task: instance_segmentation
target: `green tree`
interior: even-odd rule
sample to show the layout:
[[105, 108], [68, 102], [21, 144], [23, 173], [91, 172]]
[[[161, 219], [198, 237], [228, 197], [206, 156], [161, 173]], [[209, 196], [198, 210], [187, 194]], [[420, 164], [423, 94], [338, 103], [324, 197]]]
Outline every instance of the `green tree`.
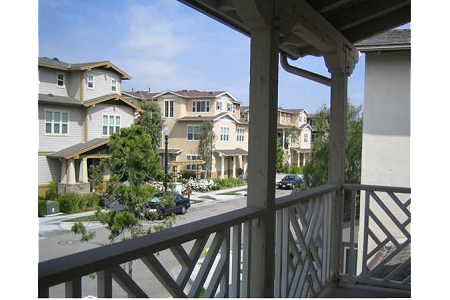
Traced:
[[[324, 106], [316, 113], [314, 118], [317, 134], [310, 160], [304, 167], [304, 178], [305, 182], [302, 188], [307, 189], [326, 184], [328, 181], [329, 155], [330, 112], [328, 107]], [[361, 176], [361, 162], [362, 140], [362, 133], [363, 123], [361, 111], [361, 106], [354, 106], [349, 101], [347, 109], [347, 124], [346, 143], [347, 141], [346, 154], [345, 181], [348, 183], [359, 183]]]
[[153, 102], [147, 102], [141, 105], [142, 110], [140, 120], [139, 118], [138, 124], [142, 126], [146, 132], [150, 135], [151, 139], [151, 146], [153, 150], [157, 149], [161, 146], [161, 142], [162, 134], [161, 134], [164, 124], [164, 120], [163, 120], [161, 111], [157, 103]]
[[90, 165], [89, 170], [89, 180], [91, 184], [92, 192], [96, 192], [97, 190], [103, 186], [103, 173], [104, 163], [102, 159], [99, 164], [94, 164]]
[[276, 164], [276, 169], [278, 172], [282, 172], [284, 163], [284, 150], [281, 143], [280, 138], [277, 138], [276, 153], [277, 157]]
[[202, 157], [205, 162], [206, 168], [207, 178], [211, 178], [212, 163], [212, 159], [215, 149], [215, 145], [216, 135], [213, 129], [213, 123], [208, 121], [204, 121], [201, 126], [199, 132], [199, 142], [197, 151]]

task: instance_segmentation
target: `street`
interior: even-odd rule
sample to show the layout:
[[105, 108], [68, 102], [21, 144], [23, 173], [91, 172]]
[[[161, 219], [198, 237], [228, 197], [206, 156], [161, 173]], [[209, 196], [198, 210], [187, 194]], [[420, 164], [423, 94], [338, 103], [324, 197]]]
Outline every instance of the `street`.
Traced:
[[[108, 237], [109, 231], [101, 225], [96, 224], [87, 230], [96, 232], [94, 239], [89, 242], [80, 242], [81, 237], [74, 234], [70, 231], [70, 223], [60, 225], [61, 220], [67, 219], [67, 216], [53, 216], [55, 217], [40, 218], [39, 243], [39, 261], [43, 261], [79, 252], [105, 245], [109, 242]], [[237, 197], [227, 200], [217, 200], [199, 204], [192, 206], [185, 215], [178, 215], [174, 227], [178, 226], [245, 207], [246, 203], [246, 197]], [[166, 290], [158, 281], [147, 267], [139, 260], [133, 262], [133, 278], [150, 297], [160, 297], [164, 298], [169, 296]], [[180, 265], [169, 249], [159, 253], [157, 257], [166, 270], [174, 276], [174, 274]], [[96, 279], [92, 277], [86, 276], [83, 279], [83, 297], [90, 295], [96, 295]], [[50, 289], [50, 297], [62, 297], [64, 294], [64, 285], [62, 284]], [[114, 297], [127, 297], [126, 294], [119, 285], [113, 282], [113, 293]], [[276, 190], [276, 198], [290, 194], [291, 190]], [[183, 244], [187, 252], [192, 246], [193, 242]], [[212, 239], [212, 235], [206, 246], [207, 248]]]

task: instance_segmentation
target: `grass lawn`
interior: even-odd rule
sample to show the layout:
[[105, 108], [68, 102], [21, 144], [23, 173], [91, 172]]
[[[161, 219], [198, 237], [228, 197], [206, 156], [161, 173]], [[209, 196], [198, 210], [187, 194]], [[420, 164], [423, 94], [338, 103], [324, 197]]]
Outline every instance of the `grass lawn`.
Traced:
[[217, 195], [241, 195], [241, 193], [239, 193], [247, 190], [247, 188], [242, 188], [244, 189], [240, 189], [235, 191], [226, 192], [222, 193], [218, 193]]
[[[194, 204], [203, 202], [204, 201], [198, 200], [190, 200], [191, 204]], [[199, 198], [204, 198], [202, 197], [201, 197]], [[207, 195], [206, 197], [208, 197]]]
[[78, 217], [78, 218], [64, 220], [61, 222], [83, 222], [98, 221], [98, 220], [95, 215], [91, 215], [91, 216]]
[[[212, 200], [216, 200], [216, 198], [206, 195], [207, 196], [199, 196], [199, 198]], [[197, 201], [195, 200], [191, 200], [191, 202], [193, 201]]]

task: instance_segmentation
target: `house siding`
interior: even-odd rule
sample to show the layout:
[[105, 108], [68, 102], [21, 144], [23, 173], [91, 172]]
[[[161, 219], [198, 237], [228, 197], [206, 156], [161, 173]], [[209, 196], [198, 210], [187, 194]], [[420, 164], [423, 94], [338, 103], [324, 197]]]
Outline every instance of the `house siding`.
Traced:
[[81, 72], [70, 72], [68, 77], [69, 79], [67, 86], [67, 90], [69, 97], [80, 99], [80, 88], [81, 76]]
[[121, 128], [130, 127], [134, 122], [134, 109], [128, 106], [122, 105], [99, 104], [94, 107], [88, 107], [88, 140], [91, 140], [95, 138], [103, 138], [108, 137], [103, 135], [102, 128], [103, 128], [102, 119], [103, 114], [115, 114], [121, 116]]
[[[63, 96], [67, 97], [68, 95], [67, 91], [67, 87], [69, 79], [67, 72], [40, 67], [38, 68], [39, 76], [39, 93], [44, 94], [51, 94], [59, 96]], [[61, 73], [65, 75], [65, 87], [57, 87], [57, 73]]]
[[58, 182], [61, 180], [61, 163], [56, 159], [47, 158], [46, 156], [38, 156], [38, 185], [46, 185], [51, 181], [54, 179]]
[[[39, 151], [57, 151], [66, 148], [82, 141], [84, 132], [83, 127], [83, 108], [70, 107], [66, 106], [54, 105], [39, 105], [38, 108], [39, 132]], [[69, 111], [69, 133], [67, 136], [63, 135], [45, 135], [45, 110], [52, 110]]]
[[[117, 94], [121, 94], [121, 81], [120, 76], [116, 73], [111, 71], [100, 69], [91, 69], [93, 70], [84, 73], [84, 100], [87, 100], [114, 93], [111, 90], [111, 84], [112, 80], [117, 80]], [[87, 75], [94, 75], [94, 87], [95, 88], [91, 89], [87, 87]]]

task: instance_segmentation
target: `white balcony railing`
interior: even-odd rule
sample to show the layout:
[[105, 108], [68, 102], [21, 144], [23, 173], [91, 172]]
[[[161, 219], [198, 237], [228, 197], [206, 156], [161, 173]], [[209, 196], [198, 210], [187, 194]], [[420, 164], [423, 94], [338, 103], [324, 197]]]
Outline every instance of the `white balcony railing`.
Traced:
[[[249, 297], [250, 275], [250, 264], [265, 263], [251, 260], [251, 234], [253, 226], [257, 226], [259, 218], [264, 216], [265, 209], [245, 208], [227, 213], [145, 236], [131, 240], [94, 249], [39, 263], [39, 297], [54, 296], [50, 291], [52, 287], [64, 283], [65, 297], [81, 297], [86, 292], [82, 287], [82, 277], [96, 273], [97, 289], [97, 297], [113, 297], [113, 280], [131, 297], [151, 297], [148, 287], [156, 283], [147, 280], [144, 285], [129, 276], [120, 265], [130, 261], [140, 260], [172, 297], [197, 297], [202, 293], [206, 297]], [[408, 208], [410, 200], [403, 202], [395, 195], [399, 192], [410, 192], [410, 189], [380, 187], [376, 188], [358, 185], [326, 185], [317, 188], [276, 199], [276, 213], [274, 297], [314, 297], [320, 295], [334, 278], [331, 263], [332, 249], [336, 249], [332, 244], [333, 215], [335, 194], [346, 190], [357, 191], [362, 190], [366, 191], [366, 202], [372, 199], [380, 205], [376, 196], [379, 191], [385, 191], [400, 206], [402, 211], [410, 217]], [[375, 274], [410, 243], [409, 230], [407, 239], [400, 242], [393, 236], [385, 233], [387, 241], [376, 238], [370, 226], [378, 222], [373, 211], [369, 209], [370, 223], [367, 217], [362, 217], [368, 225], [364, 235], [363, 271], [358, 277], [354, 271], [348, 275], [341, 274], [342, 279], [351, 282], [375, 283], [383, 286], [407, 288], [410, 277], [400, 284], [394, 280], [396, 275], [407, 267], [407, 263], [400, 265], [386, 278], [376, 278]], [[157, 253], [169, 249], [182, 267], [177, 274], [171, 274], [165, 265], [159, 261]], [[396, 249], [373, 267], [373, 259], [379, 256], [377, 251], [392, 242]], [[410, 221], [394, 221], [406, 235], [407, 227]], [[352, 235], [355, 231], [355, 215], [353, 209], [352, 216]], [[368, 237], [375, 241], [377, 245], [368, 247]], [[208, 253], [203, 258], [202, 253], [206, 247], [210, 247]], [[194, 245], [189, 249], [181, 244], [189, 243]], [[352, 197], [352, 208], [356, 197]], [[391, 218], [393, 213], [387, 213]], [[355, 265], [349, 268], [355, 270]], [[92, 295], [96, 292], [88, 291]], [[386, 211], [381, 203], [382, 210]]]

